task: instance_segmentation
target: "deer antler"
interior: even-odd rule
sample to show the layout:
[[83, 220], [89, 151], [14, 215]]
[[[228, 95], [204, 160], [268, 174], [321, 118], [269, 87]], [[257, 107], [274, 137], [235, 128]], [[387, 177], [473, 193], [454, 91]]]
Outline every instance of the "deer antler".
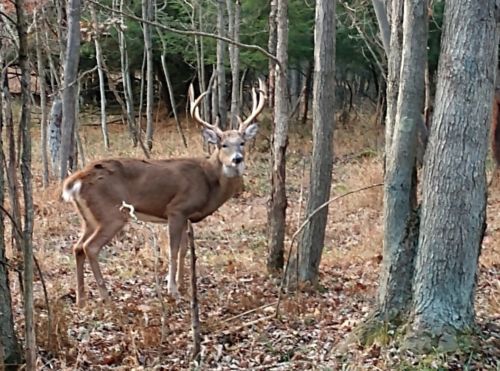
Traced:
[[193, 118], [199, 123], [205, 127], [209, 129], [214, 131], [218, 136], [222, 136], [223, 132], [218, 125], [218, 120], [214, 126], [201, 118], [199, 109], [199, 105], [204, 97], [208, 94], [208, 90], [204, 92], [195, 100], [194, 97], [194, 89], [193, 84], [191, 84], [188, 92], [190, 100], [190, 113]]
[[247, 127], [260, 113], [263, 110], [265, 101], [267, 97], [266, 87], [264, 81], [259, 76], [259, 99], [257, 99], [257, 93], [255, 88], [252, 88], [252, 111], [250, 115], [243, 121], [239, 116], [238, 120], [240, 124], [239, 129], [240, 133], [243, 133]]

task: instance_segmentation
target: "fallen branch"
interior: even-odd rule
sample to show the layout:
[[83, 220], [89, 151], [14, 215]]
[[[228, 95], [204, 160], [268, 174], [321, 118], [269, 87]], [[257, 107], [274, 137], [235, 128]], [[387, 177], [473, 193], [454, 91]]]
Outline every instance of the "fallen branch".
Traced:
[[269, 303], [250, 310], [244, 312], [224, 320], [221, 322], [224, 323], [230, 322], [232, 321], [247, 315], [258, 311], [266, 308], [272, 306], [276, 305], [278, 302], [279, 301], [274, 301], [276, 302]]
[[384, 183], [379, 183], [356, 189], [330, 199], [319, 206], [310, 214], [308, 216], [302, 224], [292, 236], [286, 265], [279, 288], [278, 295], [278, 300], [276, 306], [276, 311], [275, 316], [278, 317], [279, 313], [279, 308], [281, 301], [283, 288], [289, 266], [290, 257], [291, 255], [293, 246], [298, 236], [302, 231], [308, 224], [316, 214], [331, 203], [352, 194], [371, 189], [378, 187], [383, 186]]

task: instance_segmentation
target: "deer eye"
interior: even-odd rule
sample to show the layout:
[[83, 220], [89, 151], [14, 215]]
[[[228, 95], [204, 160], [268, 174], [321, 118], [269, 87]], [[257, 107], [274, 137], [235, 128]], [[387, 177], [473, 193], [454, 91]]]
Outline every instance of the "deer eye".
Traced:
[[224, 144], [221, 145], [222, 148], [227, 148], [228, 146], [228, 145], [224, 143]]
[[241, 142], [240, 145], [240, 146], [244, 146], [245, 144], [245, 142]]

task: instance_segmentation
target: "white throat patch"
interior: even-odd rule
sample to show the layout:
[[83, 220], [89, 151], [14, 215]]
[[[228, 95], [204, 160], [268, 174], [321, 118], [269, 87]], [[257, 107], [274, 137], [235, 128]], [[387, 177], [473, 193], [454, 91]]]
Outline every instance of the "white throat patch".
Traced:
[[245, 169], [244, 161], [236, 165], [227, 166], [229, 165], [223, 165], [223, 172], [226, 177], [230, 178], [242, 176]]

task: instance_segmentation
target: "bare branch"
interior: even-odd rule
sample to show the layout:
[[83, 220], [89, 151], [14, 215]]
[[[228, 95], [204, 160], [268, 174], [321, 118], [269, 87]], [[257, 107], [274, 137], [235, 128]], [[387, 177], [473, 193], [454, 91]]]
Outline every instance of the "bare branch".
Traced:
[[276, 63], [281, 66], [279, 60], [267, 50], [257, 45], [241, 43], [226, 37], [206, 32], [201, 31], [187, 30], [183, 30], [172, 28], [168, 26], [153, 21], [149, 21], [135, 15], [117, 10], [113, 9], [94, 0], [87, 0], [91, 3], [99, 7], [113, 13], [119, 14], [144, 24], [148, 24], [166, 31], [189, 36], [198, 36], [207, 37], [227, 42], [238, 47], [257, 51], [261, 53]]

